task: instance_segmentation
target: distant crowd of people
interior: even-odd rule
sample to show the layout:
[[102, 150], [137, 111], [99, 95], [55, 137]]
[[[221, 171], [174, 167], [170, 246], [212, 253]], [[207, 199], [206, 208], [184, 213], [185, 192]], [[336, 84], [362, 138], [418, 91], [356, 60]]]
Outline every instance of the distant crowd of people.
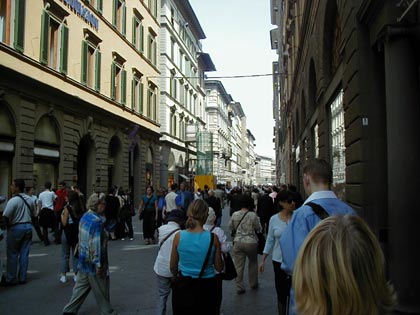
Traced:
[[[172, 291], [172, 314], [221, 314], [224, 280], [235, 280], [237, 294], [245, 294], [247, 289], [243, 277], [247, 260], [249, 288], [257, 291], [259, 287], [258, 272], [264, 272], [267, 259], [271, 255], [279, 315], [292, 314], [312, 315], [365, 314], [384, 314], [396, 304], [396, 298], [392, 286], [386, 281], [384, 257], [377, 239], [364, 221], [331, 191], [332, 171], [328, 162], [317, 158], [307, 163], [303, 170], [303, 187], [308, 197], [305, 201], [293, 186], [265, 187], [236, 187], [232, 189], [220, 185], [214, 190], [204, 187], [195, 191], [187, 183], [173, 184], [168, 192], [160, 188], [156, 194], [150, 185], [135, 208], [133, 192], [111, 187], [107, 194], [95, 193], [86, 199], [77, 187], [67, 188], [63, 181], [55, 192], [51, 190], [51, 183], [46, 183], [44, 191], [36, 198], [31, 188], [26, 188], [23, 180], [15, 179], [10, 186], [14, 196], [9, 200], [3, 213], [7, 229], [7, 271], [2, 283], [7, 286], [26, 283], [29, 253], [32, 239], [32, 226], [47, 247], [50, 243], [48, 233], [54, 233], [55, 242], [62, 245], [60, 281], [65, 283], [71, 257], [75, 284], [69, 303], [63, 308], [63, 314], [77, 314], [91, 289], [102, 314], [117, 315], [110, 301], [109, 270], [107, 240], [124, 239], [134, 240], [132, 217], [136, 215], [142, 220], [144, 245], [157, 244], [159, 248], [153, 269], [156, 275], [158, 285], [156, 315], [167, 315], [167, 300]], [[229, 229], [232, 243], [221, 227], [224, 206], [230, 207]], [[258, 264], [259, 253], [262, 257]]]

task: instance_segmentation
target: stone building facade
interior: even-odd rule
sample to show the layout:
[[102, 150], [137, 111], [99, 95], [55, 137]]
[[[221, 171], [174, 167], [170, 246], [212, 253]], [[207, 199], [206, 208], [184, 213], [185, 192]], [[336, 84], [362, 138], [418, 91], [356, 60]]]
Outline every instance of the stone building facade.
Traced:
[[187, 128], [193, 127], [195, 133], [206, 129], [206, 114], [204, 100], [205, 95], [204, 86], [204, 72], [216, 71], [212, 61], [208, 54], [203, 53], [200, 41], [206, 38], [203, 30], [188, 0], [177, 1], [162, 0], [162, 5], [160, 19], [161, 26], [160, 32], [159, 68], [161, 73], [160, 82], [161, 91], [159, 116], [161, 125], [161, 141], [162, 145], [161, 164], [161, 175], [160, 186], [166, 188], [175, 182], [179, 182], [191, 179], [192, 175], [195, 171], [196, 159], [196, 141], [190, 141], [187, 137]]
[[0, 12], [0, 194], [10, 195], [9, 186], [12, 178], [22, 178], [38, 192], [42, 191], [45, 181], [51, 181], [56, 188], [57, 182], [64, 179], [69, 185], [78, 184], [86, 194], [96, 191], [105, 191], [112, 185], [134, 190], [136, 198], [145, 190], [146, 184], [159, 184], [160, 168], [159, 158], [160, 154], [158, 112], [158, 96], [157, 37], [159, 32], [158, 13], [159, 1], [115, 0], [111, 1], [21, 0], [1, 0]]
[[419, 202], [415, 197], [420, 183], [419, 144], [419, 75], [420, 63], [419, 28], [420, 6], [417, 1], [385, 1], [367, 0], [349, 1], [333, 0], [293, 1], [271, 0], [272, 20], [278, 27], [272, 34], [272, 46], [279, 52], [278, 67], [278, 86], [274, 93], [279, 95], [278, 109], [277, 156], [281, 158], [285, 181], [302, 187], [302, 167], [307, 159], [314, 157], [326, 158], [333, 166], [334, 180], [333, 187], [341, 198], [351, 205], [367, 221], [382, 244], [387, 260], [388, 274], [397, 291], [399, 298], [398, 310], [404, 313], [420, 313], [420, 275], [417, 271], [420, 258], [412, 254], [419, 241], [416, 231], [419, 218]]

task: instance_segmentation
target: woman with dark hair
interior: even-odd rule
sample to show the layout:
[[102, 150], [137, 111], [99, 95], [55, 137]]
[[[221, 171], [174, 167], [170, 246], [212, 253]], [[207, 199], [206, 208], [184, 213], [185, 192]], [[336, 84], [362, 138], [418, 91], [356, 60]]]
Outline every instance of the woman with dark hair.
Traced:
[[[190, 203], [187, 213], [188, 219], [186, 225], [187, 229], [176, 234], [174, 238], [170, 263], [170, 270], [174, 276], [180, 276], [173, 286], [172, 296], [173, 314], [176, 315], [180, 314], [184, 315], [193, 314], [214, 315], [218, 314], [217, 281], [215, 274], [215, 270], [219, 272], [223, 271], [223, 263], [221, 255], [221, 248], [219, 240], [212, 232], [204, 230], [203, 225], [206, 223], [209, 209], [205, 201], [201, 199], [197, 199]], [[182, 277], [186, 277], [185, 282], [182, 282]]]
[[262, 260], [259, 267], [260, 272], [264, 272], [266, 259], [271, 252], [272, 254], [272, 259], [275, 277], [275, 285], [277, 294], [278, 312], [279, 315], [284, 315], [288, 314], [287, 309], [290, 292], [291, 282], [291, 277], [286, 274], [281, 268], [282, 258], [282, 254], [279, 241], [282, 234], [285, 230], [295, 208], [294, 193], [285, 189], [277, 193], [275, 202], [279, 205], [280, 212], [274, 215], [270, 218], [266, 244], [263, 253]]
[[61, 265], [60, 272], [61, 270], [60, 282], [65, 283], [67, 280], [66, 273], [70, 271], [69, 265], [70, 259], [70, 253], [72, 257], [72, 267], [74, 274], [74, 282], [76, 279], [78, 260], [74, 255], [75, 248], [78, 242], [78, 234], [79, 230], [78, 227], [80, 219], [83, 214], [83, 209], [79, 195], [76, 191], [70, 191], [67, 197], [65, 197], [67, 203], [62, 212], [61, 217], [61, 221], [63, 228], [64, 232], [61, 236], [61, 246], [62, 252], [61, 261]]
[[154, 190], [152, 186], [148, 186], [146, 189], [146, 195], [142, 196], [142, 198], [139, 207], [140, 211], [138, 217], [143, 219], [143, 234], [146, 246], [147, 245], [156, 243], [155, 241], [156, 217], [158, 213], [157, 206], [157, 197], [153, 194]]
[[233, 242], [233, 250], [232, 255], [238, 275], [236, 279], [237, 294], [241, 294], [245, 293], [245, 289], [243, 281], [243, 276], [246, 258], [248, 258], [248, 270], [250, 287], [254, 290], [258, 288], [258, 238], [256, 234], [257, 232], [261, 232], [262, 228], [258, 216], [252, 210], [254, 207], [254, 201], [250, 195], [246, 194], [240, 194], [238, 200], [238, 204], [239, 210], [233, 213], [228, 227], [232, 230]]

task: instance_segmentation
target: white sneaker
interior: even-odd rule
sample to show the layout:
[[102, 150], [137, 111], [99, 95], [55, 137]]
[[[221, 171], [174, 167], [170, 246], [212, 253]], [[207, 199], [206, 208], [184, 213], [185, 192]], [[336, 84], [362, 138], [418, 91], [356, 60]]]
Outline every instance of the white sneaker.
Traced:
[[62, 275], [59, 280], [61, 283], [66, 283], [67, 281], [67, 279], [65, 275]]
[[122, 241], [126, 240], [124, 239], [126, 238], [121, 238]]
[[135, 238], [130, 238], [130, 241], [133, 241], [134, 239]]

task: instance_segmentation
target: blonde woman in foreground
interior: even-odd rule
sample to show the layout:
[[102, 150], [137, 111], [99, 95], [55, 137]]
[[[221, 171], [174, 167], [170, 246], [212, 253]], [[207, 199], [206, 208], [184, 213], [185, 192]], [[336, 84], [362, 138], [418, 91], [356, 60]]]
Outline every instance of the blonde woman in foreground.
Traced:
[[369, 315], [386, 314], [396, 302], [394, 290], [387, 282], [385, 278], [385, 262], [383, 254], [376, 238], [367, 225], [360, 217], [351, 215], [331, 216], [320, 222], [308, 235], [298, 255], [293, 275], [293, 287], [295, 291], [296, 303], [296, 313], [302, 315], [358, 315], [362, 314]]

